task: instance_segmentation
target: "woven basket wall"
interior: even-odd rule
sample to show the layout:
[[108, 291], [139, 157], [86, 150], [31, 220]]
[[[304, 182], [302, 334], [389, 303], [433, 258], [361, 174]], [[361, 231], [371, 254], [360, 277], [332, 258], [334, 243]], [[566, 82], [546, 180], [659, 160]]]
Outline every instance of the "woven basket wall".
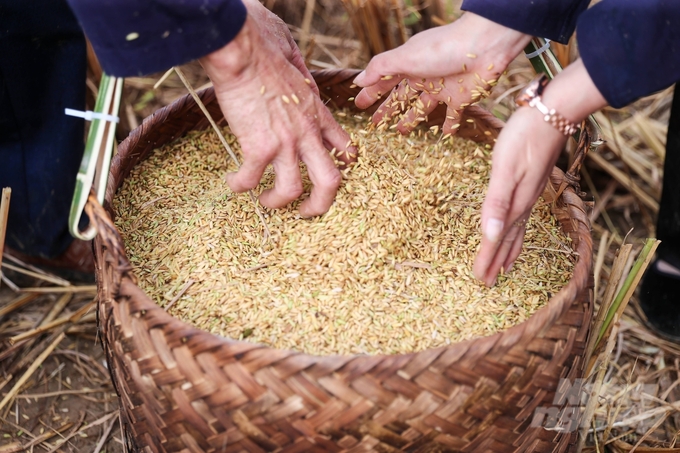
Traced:
[[[99, 230], [95, 243], [99, 304], [99, 324], [113, 382], [120, 398], [121, 414], [129, 448], [134, 451], [159, 452], [457, 452], [563, 452], [574, 448], [576, 433], [531, 426], [536, 408], [551, 407], [559, 380], [580, 378], [592, 307], [590, 281], [592, 246], [588, 219], [572, 179], [555, 168], [544, 196], [553, 203], [553, 210], [580, 256], [572, 279], [551, 301], [522, 324], [492, 336], [411, 354], [380, 356], [338, 356], [320, 357], [217, 337], [175, 319], [158, 306], [135, 284], [135, 277], [125, 253], [125, 247], [110, 218], [110, 202], [132, 167], [156, 148], [192, 130], [208, 125], [194, 101], [188, 95], [149, 117], [121, 145], [113, 163], [106, 200], [106, 210], [93, 201], [86, 208]], [[315, 73], [323, 97], [330, 99], [329, 106], [343, 107], [357, 91], [349, 87], [356, 71], [340, 70]], [[484, 143], [494, 139], [503, 123], [479, 108], [466, 111], [474, 123], [464, 122], [460, 134]], [[200, 93], [215, 119], [223, 118], [211, 89]], [[429, 116], [432, 122], [441, 122], [443, 112]]]

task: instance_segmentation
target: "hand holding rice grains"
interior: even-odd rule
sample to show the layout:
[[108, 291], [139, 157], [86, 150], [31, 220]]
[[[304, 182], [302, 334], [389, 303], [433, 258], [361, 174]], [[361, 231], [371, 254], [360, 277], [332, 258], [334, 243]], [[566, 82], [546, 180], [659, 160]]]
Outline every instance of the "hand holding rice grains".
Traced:
[[[260, 206], [261, 219], [249, 195], [232, 193], [223, 182], [224, 173], [233, 170], [214, 131], [196, 132], [154, 151], [150, 157], [135, 168], [114, 200], [117, 226], [121, 232], [141, 288], [163, 307], [173, 302], [170, 314], [214, 334], [317, 354], [378, 353], [411, 352], [498, 332], [525, 320], [569, 280], [576, 258], [567, 237], [562, 233], [547, 204], [539, 201], [528, 222], [524, 249], [511, 272], [500, 276], [494, 288], [487, 288], [472, 275], [472, 263], [482, 237], [479, 232], [480, 210], [489, 178], [490, 150], [456, 136], [443, 139], [435, 131], [419, 130], [407, 137], [393, 131], [384, 123], [372, 126], [366, 117], [336, 111], [336, 117], [358, 148], [358, 160], [343, 170], [343, 181], [334, 203], [326, 214], [306, 220], [298, 215], [299, 200], [283, 209], [269, 210]], [[274, 174], [270, 167], [266, 172], [258, 192], [272, 185]], [[227, 139], [236, 151], [241, 151], [235, 137], [225, 128]], [[305, 192], [309, 192], [310, 181], [301, 163]]]

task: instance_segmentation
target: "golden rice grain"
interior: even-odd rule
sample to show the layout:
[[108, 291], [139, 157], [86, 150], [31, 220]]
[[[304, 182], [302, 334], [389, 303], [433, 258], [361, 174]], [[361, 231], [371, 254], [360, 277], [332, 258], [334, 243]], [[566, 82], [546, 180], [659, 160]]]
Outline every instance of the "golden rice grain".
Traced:
[[[133, 170], [114, 200], [116, 219], [141, 288], [163, 307], [173, 301], [172, 315], [214, 334], [318, 354], [411, 352], [494, 333], [524, 321], [570, 279], [575, 259], [567, 238], [562, 234], [547, 205], [538, 203], [528, 223], [524, 249], [510, 273], [500, 276], [496, 286], [488, 289], [475, 280], [470, 269], [480, 242], [480, 211], [491, 165], [489, 152], [470, 141], [423, 132], [406, 137], [392, 131], [365, 130], [366, 119], [344, 114], [336, 116], [359, 149], [358, 161], [343, 172], [344, 181], [328, 214], [312, 219], [301, 219], [297, 211], [299, 200], [284, 209], [263, 211], [272, 237], [263, 245], [263, 228], [247, 194], [233, 194], [222, 181], [225, 172], [234, 171], [213, 131], [193, 133], [156, 151]], [[274, 174], [270, 167], [265, 173], [260, 190], [273, 186]], [[301, 165], [306, 193], [310, 190], [309, 178]], [[240, 153], [240, 147], [231, 133], [227, 141]]]

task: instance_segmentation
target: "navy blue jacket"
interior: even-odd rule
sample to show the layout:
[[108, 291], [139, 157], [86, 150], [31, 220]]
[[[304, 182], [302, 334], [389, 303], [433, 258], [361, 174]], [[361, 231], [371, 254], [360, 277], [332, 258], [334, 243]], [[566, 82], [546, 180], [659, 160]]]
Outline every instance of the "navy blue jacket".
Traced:
[[[680, 0], [604, 0], [587, 10], [588, 0], [464, 0], [463, 8], [506, 26], [536, 36], [544, 37], [565, 43], [576, 29], [580, 53], [589, 74], [611, 106], [621, 107], [641, 97], [669, 86], [680, 79]], [[135, 76], [160, 71], [205, 55], [225, 45], [239, 32], [246, 17], [246, 9], [239, 0], [68, 0], [92, 44], [106, 72], [118, 76]]]
[[138, 76], [166, 70], [173, 66], [185, 63], [206, 55], [224, 46], [238, 34], [246, 19], [246, 9], [240, 0], [67, 0], [90, 41], [103, 68], [108, 74], [121, 77]]
[[603, 0], [586, 11], [589, 0], [465, 0], [462, 8], [519, 31], [565, 43], [576, 29], [579, 52], [590, 76], [599, 90], [612, 107], [622, 107], [641, 97], [667, 87], [680, 80], [680, 0]]

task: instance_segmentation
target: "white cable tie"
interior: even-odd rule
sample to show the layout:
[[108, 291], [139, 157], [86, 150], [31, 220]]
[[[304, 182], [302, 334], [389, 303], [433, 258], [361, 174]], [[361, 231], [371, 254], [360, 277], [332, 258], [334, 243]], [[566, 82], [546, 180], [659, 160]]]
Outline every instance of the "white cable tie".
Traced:
[[92, 121], [93, 119], [97, 119], [110, 122], [117, 123], [119, 122], [119, 117], [117, 116], [101, 113], [90, 111], [81, 111], [69, 108], [65, 108], [65, 115], [82, 118], [88, 121]]
[[530, 59], [531, 59], [543, 53], [549, 49], [551, 40], [550, 40], [546, 38], [545, 40], [546, 42], [542, 47], [535, 51], [530, 53], [525, 53], [525, 56]]

